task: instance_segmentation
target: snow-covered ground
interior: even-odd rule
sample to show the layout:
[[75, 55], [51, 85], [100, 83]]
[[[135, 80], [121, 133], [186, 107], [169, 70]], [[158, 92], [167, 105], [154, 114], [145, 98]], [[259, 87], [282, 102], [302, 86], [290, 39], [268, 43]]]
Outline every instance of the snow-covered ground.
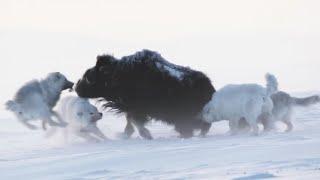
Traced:
[[226, 122], [214, 123], [207, 138], [178, 139], [172, 127], [157, 122], [149, 124], [148, 127], [154, 136], [154, 140], [144, 140], [135, 135], [132, 139], [126, 140], [121, 139], [119, 135], [123, 130], [125, 124], [124, 117], [119, 117], [106, 113], [99, 125], [111, 140], [103, 143], [86, 143], [76, 139], [67, 143], [58, 134], [50, 139], [46, 139], [42, 130], [30, 131], [23, 127], [9, 114], [1, 112], [0, 141], [0, 179], [34, 179], [64, 179], [68, 180], [75, 179], [235, 179], [239, 180], [273, 178], [286, 179], [320, 179], [320, 104], [304, 109], [297, 109], [294, 121], [295, 129], [290, 133], [282, 133], [285, 127], [279, 122], [277, 132], [269, 133], [264, 133], [259, 136], [253, 136], [247, 134], [231, 136], [227, 133], [228, 127]]

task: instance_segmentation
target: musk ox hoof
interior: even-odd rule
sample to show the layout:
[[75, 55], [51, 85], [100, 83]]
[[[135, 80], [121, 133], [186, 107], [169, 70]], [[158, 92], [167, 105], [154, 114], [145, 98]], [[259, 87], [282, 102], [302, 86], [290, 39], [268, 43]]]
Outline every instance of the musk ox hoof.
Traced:
[[145, 139], [152, 140], [153, 138], [150, 132], [148, 132], [150, 131], [145, 128], [142, 129], [140, 129], [139, 132], [140, 136], [144, 138]]

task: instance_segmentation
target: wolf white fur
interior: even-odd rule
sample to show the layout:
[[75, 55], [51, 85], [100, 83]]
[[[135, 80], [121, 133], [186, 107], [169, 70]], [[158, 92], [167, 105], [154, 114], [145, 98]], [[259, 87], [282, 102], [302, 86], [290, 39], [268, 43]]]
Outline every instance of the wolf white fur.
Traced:
[[89, 103], [88, 99], [86, 99], [74, 96], [67, 96], [60, 100], [57, 106], [57, 111], [61, 118], [68, 123], [68, 126], [62, 130], [64, 131], [65, 138], [67, 138], [68, 134], [71, 133], [75, 135], [83, 138], [88, 141], [92, 141], [97, 142], [101, 140], [101, 139], [106, 140], [106, 137], [97, 126], [97, 121], [102, 118], [102, 113], [99, 112], [96, 107]]
[[205, 106], [202, 113], [203, 120], [209, 123], [224, 120], [229, 120], [230, 129], [232, 133], [237, 133], [238, 129], [239, 122], [242, 118], [247, 122], [253, 131], [254, 134], [258, 134], [259, 130], [258, 125], [257, 125], [262, 116], [263, 117], [268, 120], [271, 116], [273, 105], [270, 95], [277, 91], [278, 82], [274, 75], [268, 74], [267, 73], [265, 77], [267, 82], [266, 88], [261, 86], [257, 84], [248, 84], [232, 85], [228, 85], [215, 92], [211, 100]]
[[272, 121], [281, 121], [287, 125], [287, 127], [286, 131], [288, 132], [292, 130], [293, 129], [293, 125], [291, 121], [291, 117], [292, 113], [294, 107], [300, 106], [302, 107], [306, 107], [310, 105], [315, 104], [320, 102], [320, 97], [315, 95], [303, 98], [291, 97], [289, 94], [282, 91], [279, 91], [271, 96], [274, 106], [273, 111], [272, 109], [273, 117]]
[[[14, 99], [6, 102], [6, 109], [12, 111], [20, 122], [24, 125], [30, 129], [36, 129], [38, 128], [27, 121], [41, 119], [42, 121], [42, 127], [45, 131], [47, 122], [52, 126], [64, 126], [67, 124], [62, 121], [60, 117], [52, 109], [56, 104], [60, 97], [61, 92], [66, 89], [73, 87], [73, 83], [67, 80], [65, 76], [58, 72], [49, 73], [45, 79], [38, 81], [39, 80], [34, 80], [27, 83], [19, 89], [15, 95]], [[52, 117], [56, 117], [59, 123], [53, 121]]]

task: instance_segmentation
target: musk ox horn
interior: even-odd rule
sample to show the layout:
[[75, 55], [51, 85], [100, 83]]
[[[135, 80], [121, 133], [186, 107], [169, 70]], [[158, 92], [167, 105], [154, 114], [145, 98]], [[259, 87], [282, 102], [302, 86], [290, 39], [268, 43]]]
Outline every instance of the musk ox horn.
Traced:
[[85, 81], [89, 84], [94, 84], [95, 82], [90, 81], [87, 76], [86, 78], [85, 76]]

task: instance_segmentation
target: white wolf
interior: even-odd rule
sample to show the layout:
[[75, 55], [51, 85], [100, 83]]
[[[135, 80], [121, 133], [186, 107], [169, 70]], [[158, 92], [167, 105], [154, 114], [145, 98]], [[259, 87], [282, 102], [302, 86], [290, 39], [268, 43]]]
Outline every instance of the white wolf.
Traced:
[[274, 106], [273, 111], [272, 109], [273, 117], [273, 121], [281, 121], [287, 125], [287, 127], [286, 131], [288, 132], [292, 130], [293, 126], [291, 120], [292, 111], [293, 107], [300, 106], [305, 107], [320, 102], [320, 97], [315, 95], [303, 98], [301, 98], [291, 97], [289, 94], [282, 91], [279, 91], [271, 96]]
[[212, 122], [224, 120], [229, 120], [230, 129], [232, 133], [237, 133], [240, 120], [244, 120], [248, 123], [254, 134], [258, 134], [259, 130], [258, 123], [262, 118], [268, 121], [271, 117], [273, 105], [272, 101], [270, 96], [277, 91], [278, 85], [277, 80], [274, 76], [270, 74], [266, 74], [265, 78], [267, 82], [266, 88], [263, 87], [257, 84], [248, 84], [232, 85], [228, 85], [222, 88], [213, 94], [211, 101], [208, 102], [204, 108], [202, 114], [203, 120], [210, 123]]
[[[74, 96], [67, 96], [60, 101], [57, 106], [57, 111], [61, 118], [68, 123], [68, 126], [65, 128], [63, 130], [65, 136], [64, 139], [68, 138], [68, 134], [71, 133], [75, 135], [83, 138], [88, 141], [92, 141], [97, 142], [101, 140], [106, 140], [107, 138], [101, 131], [97, 126], [97, 121], [101, 119], [103, 114], [98, 111], [96, 107], [89, 103], [88, 99], [86, 99]], [[51, 136], [57, 129], [53, 127], [51, 132], [48, 133], [48, 136]]]
[[[67, 80], [65, 76], [58, 72], [52, 72], [54, 73], [49, 73], [45, 79], [38, 81], [39, 80], [34, 80], [27, 83], [19, 89], [15, 95], [14, 99], [6, 102], [6, 109], [12, 111], [20, 122], [24, 125], [30, 129], [36, 129], [38, 128], [27, 121], [41, 119], [42, 121], [42, 127], [45, 131], [47, 122], [52, 126], [64, 126], [66, 125], [52, 109], [56, 104], [60, 97], [61, 92], [66, 89], [72, 88], [73, 83]], [[53, 121], [52, 117], [55, 117], [60, 123]]]

